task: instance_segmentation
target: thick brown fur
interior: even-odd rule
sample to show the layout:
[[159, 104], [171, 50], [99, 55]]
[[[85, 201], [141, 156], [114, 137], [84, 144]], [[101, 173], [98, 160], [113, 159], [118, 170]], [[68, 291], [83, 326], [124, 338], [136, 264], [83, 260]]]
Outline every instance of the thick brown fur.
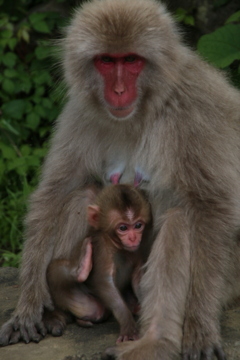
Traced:
[[[4, 346], [10, 342], [14, 330], [20, 328], [22, 338], [26, 341], [39, 341], [44, 332], [42, 318], [43, 307], [52, 308], [52, 303], [46, 281], [46, 270], [51, 259], [62, 257], [67, 258], [78, 241], [86, 236], [86, 212], [87, 202], [82, 189], [89, 179], [100, 179], [104, 185], [108, 169], [114, 163], [124, 164], [125, 170], [121, 181], [126, 182], [138, 166], [149, 178], [149, 182], [143, 184], [148, 192], [153, 212], [155, 240], [142, 281], [142, 291], [143, 295], [141, 320], [142, 338], [134, 343], [124, 344], [109, 352], [121, 360], [172, 359], [182, 354], [185, 360], [202, 359], [211, 359], [214, 352], [219, 360], [224, 358], [221, 346], [219, 319], [222, 307], [228, 299], [239, 293], [239, 237], [237, 233], [240, 223], [240, 96], [238, 91], [232, 87], [221, 73], [203, 61], [182, 43], [173, 21], [162, 5], [152, 0], [95, 0], [84, 5], [75, 15], [64, 40], [64, 71], [69, 90], [69, 99], [57, 122], [55, 134], [44, 167], [40, 185], [31, 198], [30, 209], [26, 221], [26, 240], [21, 271], [21, 295], [12, 319], [1, 330], [0, 341]], [[93, 60], [94, 56], [104, 53], [134, 52], [146, 59], [146, 65], [138, 79], [138, 104], [134, 113], [127, 119], [120, 121], [109, 116], [104, 104], [102, 77], [94, 71]]]

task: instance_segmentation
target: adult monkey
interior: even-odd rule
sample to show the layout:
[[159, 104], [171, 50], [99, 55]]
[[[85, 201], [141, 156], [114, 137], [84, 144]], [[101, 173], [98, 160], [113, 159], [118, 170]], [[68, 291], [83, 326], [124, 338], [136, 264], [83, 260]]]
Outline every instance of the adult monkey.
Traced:
[[[182, 352], [184, 360], [203, 359], [210, 360], [214, 353], [218, 360], [224, 359], [220, 338], [219, 321], [222, 306], [231, 297], [239, 293], [239, 260], [240, 192], [240, 94], [229, 85], [221, 74], [203, 62], [182, 44], [174, 24], [162, 5], [150, 0], [96, 0], [86, 4], [75, 15], [64, 42], [64, 64], [66, 80], [69, 87], [69, 100], [58, 120], [56, 132], [45, 164], [41, 183], [31, 199], [31, 206], [27, 221], [27, 239], [24, 250], [21, 274], [21, 295], [13, 318], [3, 326], [0, 338], [2, 345], [17, 342], [21, 338], [26, 341], [39, 341], [46, 332], [42, 320], [43, 307], [51, 308], [52, 304], [46, 283], [46, 269], [52, 258], [68, 258], [73, 247], [87, 232], [85, 219], [88, 200], [82, 189], [85, 184], [100, 178], [104, 184], [106, 172], [113, 176], [123, 173], [121, 181], [125, 182], [135, 169], [148, 177], [149, 181], [146, 185], [153, 211], [155, 240], [142, 281], [143, 298], [141, 319], [142, 339], [125, 344], [108, 351], [119, 359], [154, 360], [176, 358]], [[48, 329], [55, 334], [61, 331], [62, 323], [55, 319], [54, 327]]]

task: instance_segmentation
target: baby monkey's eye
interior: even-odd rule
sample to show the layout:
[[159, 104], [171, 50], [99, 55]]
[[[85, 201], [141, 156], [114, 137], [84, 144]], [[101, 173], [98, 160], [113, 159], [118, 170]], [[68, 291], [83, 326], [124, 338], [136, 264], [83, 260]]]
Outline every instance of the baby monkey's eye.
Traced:
[[128, 230], [127, 226], [123, 224], [122, 224], [120, 225], [119, 225], [118, 229], [123, 232]]
[[134, 227], [135, 229], [139, 229], [142, 228], [143, 224], [141, 222], [137, 222], [139, 223], [136, 223]]

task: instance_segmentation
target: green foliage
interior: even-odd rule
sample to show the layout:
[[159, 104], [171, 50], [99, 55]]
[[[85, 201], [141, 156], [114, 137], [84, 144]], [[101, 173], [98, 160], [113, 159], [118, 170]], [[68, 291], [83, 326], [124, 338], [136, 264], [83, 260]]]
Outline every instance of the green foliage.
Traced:
[[227, 71], [231, 76], [234, 83], [240, 88], [240, 24], [236, 23], [240, 21], [240, 10], [230, 17], [227, 20], [224, 26], [218, 29], [212, 33], [205, 35], [201, 37], [198, 43], [198, 50], [201, 55], [208, 61], [214, 65]]
[[183, 24], [188, 25], [194, 26], [195, 22], [195, 21], [194, 17], [190, 14], [188, 10], [182, 8], [178, 8], [175, 12], [175, 17], [178, 22], [182, 22]]
[[198, 43], [198, 49], [204, 57], [205, 57], [212, 63], [220, 68], [224, 68], [230, 65], [235, 60], [240, 60], [240, 25], [228, 24], [209, 34], [201, 37]]
[[63, 23], [61, 16], [56, 12], [32, 12], [31, 6], [35, 6], [36, 2], [23, 0], [18, 2], [18, 6], [11, 7], [8, 1], [3, 3], [0, 15], [0, 101], [2, 105], [0, 111], [0, 216], [0, 251], [1, 255], [0, 265], [6, 265], [17, 266], [20, 258], [20, 253], [22, 246], [22, 225], [29, 195], [36, 185], [40, 166], [46, 153], [48, 140], [52, 124], [59, 112], [59, 108], [56, 93], [52, 89], [52, 84], [57, 80], [53, 78], [50, 55], [53, 47], [49, 41], [57, 27]]

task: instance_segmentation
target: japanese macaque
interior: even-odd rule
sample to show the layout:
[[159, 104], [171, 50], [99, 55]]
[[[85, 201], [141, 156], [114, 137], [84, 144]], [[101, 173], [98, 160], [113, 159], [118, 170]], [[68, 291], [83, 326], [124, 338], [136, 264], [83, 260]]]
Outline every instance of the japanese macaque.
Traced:
[[69, 311], [76, 316], [80, 325], [85, 326], [90, 326], [95, 322], [99, 322], [107, 315], [105, 310], [111, 310], [120, 325], [120, 334], [116, 343], [131, 340], [136, 340], [138, 336], [137, 327], [131, 311], [120, 293], [126, 294], [132, 298], [132, 307], [135, 300], [131, 294], [130, 284], [137, 295], [143, 262], [143, 255], [140, 250], [140, 246], [145, 225], [149, 224], [151, 218], [150, 211], [150, 206], [143, 194], [132, 186], [120, 184], [107, 187], [100, 192], [96, 199], [95, 204], [88, 206], [88, 221], [91, 227], [90, 236], [85, 239], [86, 248], [84, 257], [80, 256], [78, 249], [75, 249], [70, 260], [62, 259], [53, 260], [49, 266], [47, 275], [50, 291], [55, 305], [62, 310]]
[[4, 345], [21, 341], [40, 341], [47, 331], [60, 334], [65, 325], [53, 312], [51, 321], [45, 318], [45, 309], [54, 309], [48, 287], [46, 273], [49, 263], [55, 259], [69, 259], [75, 246], [83, 244], [88, 232], [86, 214], [89, 201], [83, 188], [98, 181], [105, 187], [107, 172], [118, 166], [122, 175], [119, 183], [127, 183], [134, 173], [142, 173], [149, 181], [142, 181], [138, 187], [145, 190], [151, 205], [153, 220], [153, 243], [140, 284], [141, 302], [139, 340], [119, 344], [106, 353], [120, 360], [170, 360], [181, 357], [185, 360], [224, 358], [221, 340], [219, 320], [223, 306], [231, 298], [240, 294], [240, 250], [240, 94], [225, 77], [183, 44], [173, 19], [162, 4], [153, 0], [95, 0], [86, 2], [76, 12], [63, 40], [63, 64], [68, 93], [68, 99], [56, 125], [50, 149], [44, 165], [40, 185], [31, 197], [29, 212], [26, 219], [26, 238], [21, 267], [21, 294], [13, 317], [1, 328], [0, 343]]

